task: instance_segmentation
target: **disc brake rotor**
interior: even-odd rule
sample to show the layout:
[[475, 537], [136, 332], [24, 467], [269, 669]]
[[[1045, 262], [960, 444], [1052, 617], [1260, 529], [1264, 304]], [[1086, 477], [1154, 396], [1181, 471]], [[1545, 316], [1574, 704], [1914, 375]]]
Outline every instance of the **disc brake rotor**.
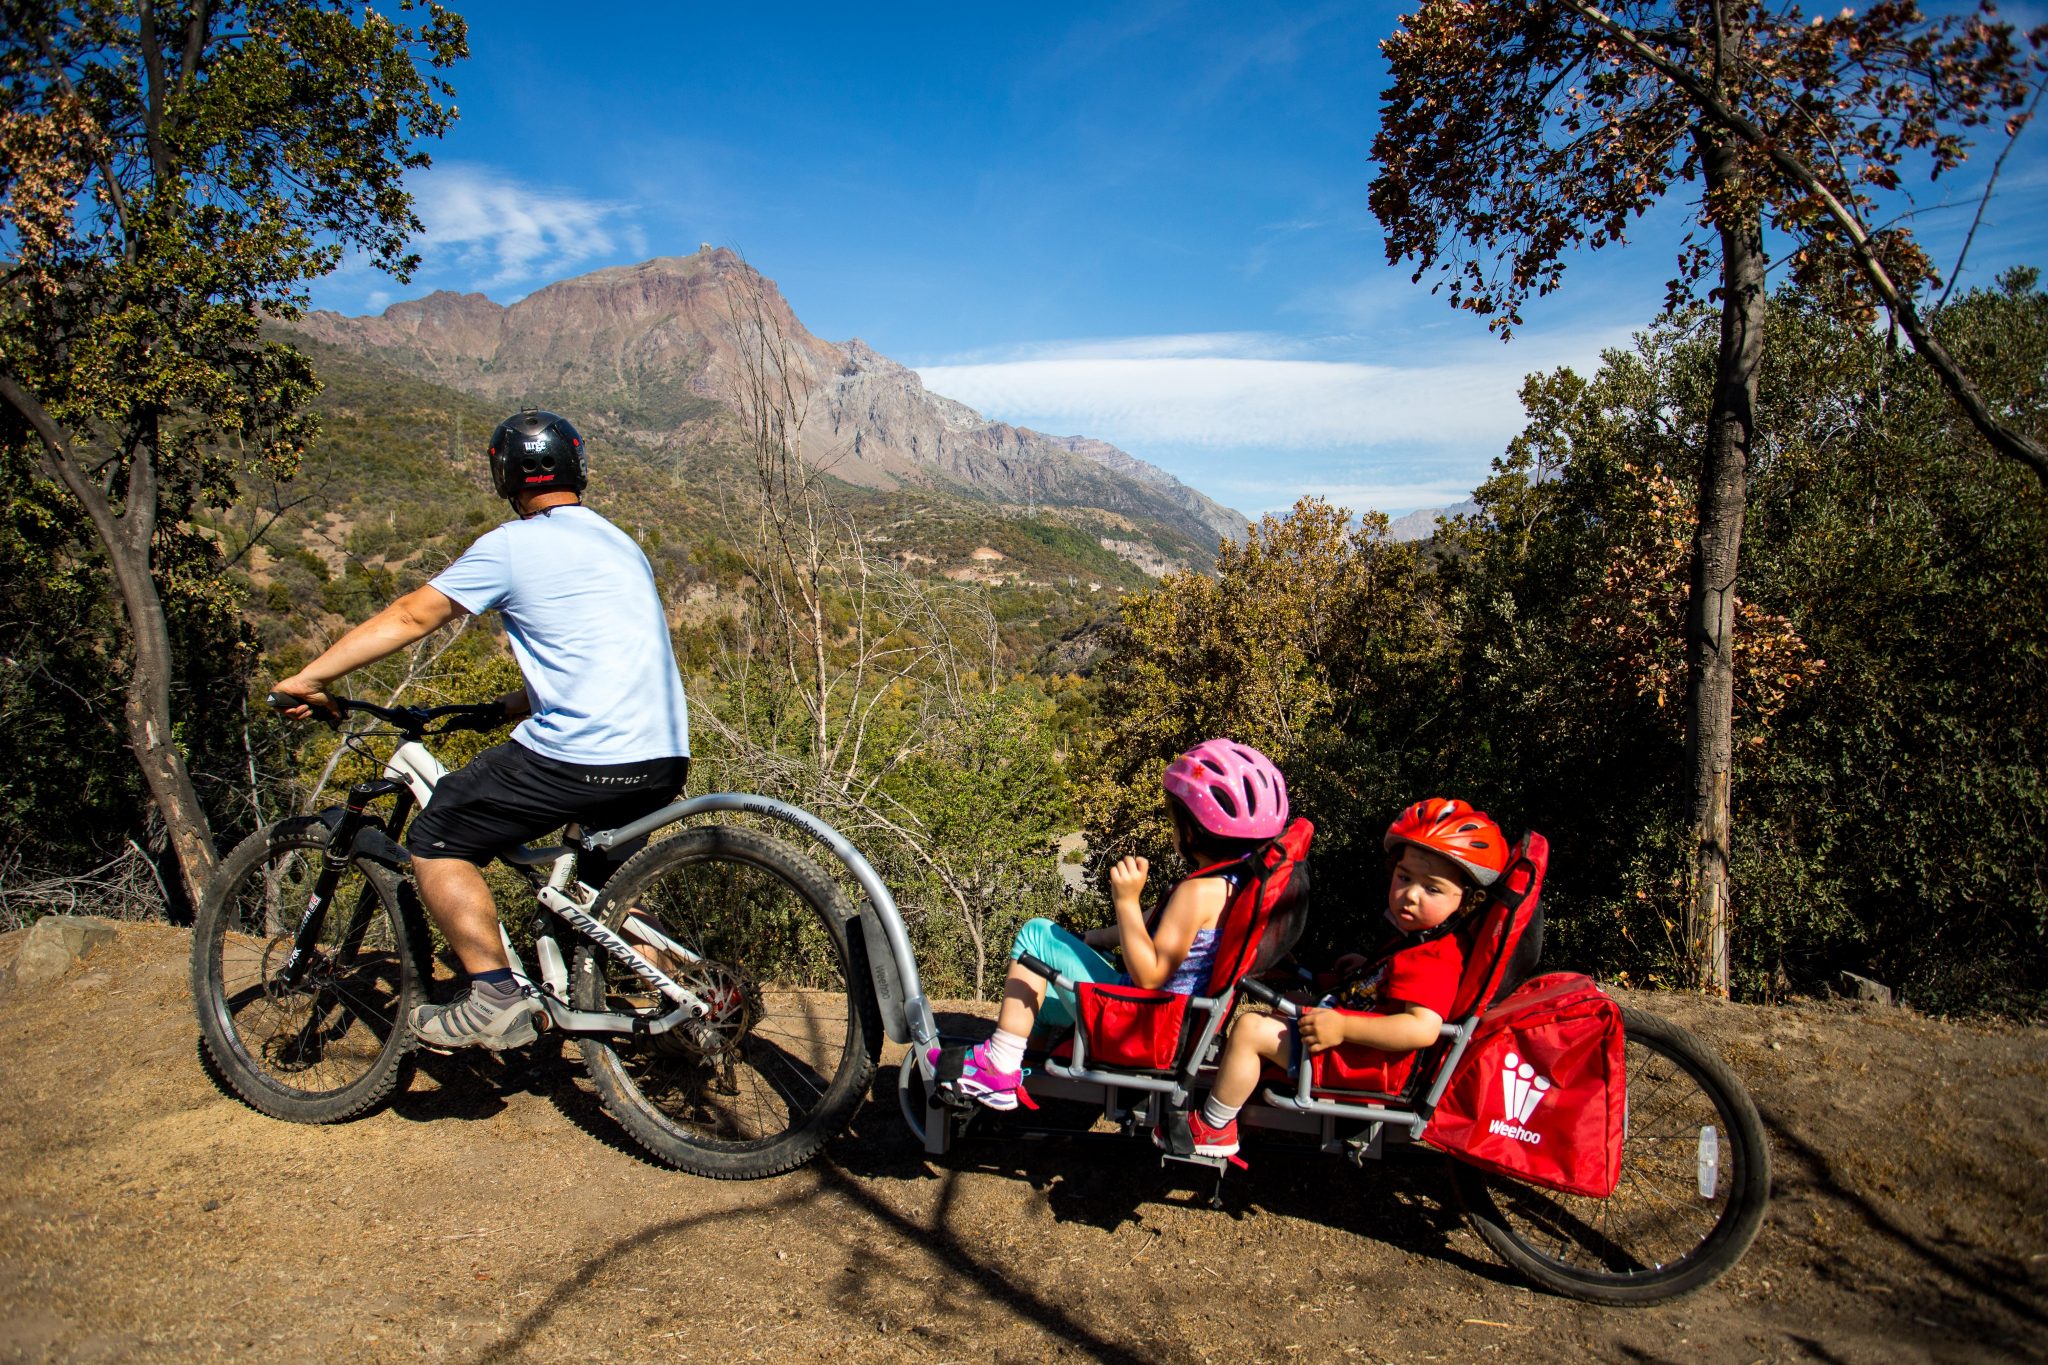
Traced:
[[267, 998], [275, 1002], [286, 997], [306, 994], [331, 979], [331, 964], [319, 950], [315, 948], [296, 985], [287, 987], [282, 978], [283, 969], [289, 958], [294, 941], [294, 935], [280, 934], [270, 939], [265, 945], [260, 967], [262, 987]]
[[687, 1055], [715, 1063], [734, 1054], [761, 1014], [760, 993], [753, 983], [732, 967], [707, 959], [691, 964], [673, 979], [703, 1000], [710, 1010], [703, 1018], [678, 1027], [654, 1039], [654, 1050], [665, 1055]]

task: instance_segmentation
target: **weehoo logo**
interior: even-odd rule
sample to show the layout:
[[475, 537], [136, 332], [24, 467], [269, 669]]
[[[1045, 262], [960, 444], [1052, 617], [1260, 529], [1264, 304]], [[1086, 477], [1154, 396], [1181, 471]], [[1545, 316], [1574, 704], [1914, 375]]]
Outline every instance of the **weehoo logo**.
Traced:
[[1504, 1058], [1501, 1081], [1505, 1117], [1489, 1123], [1489, 1131], [1500, 1136], [1534, 1145], [1542, 1141], [1541, 1135], [1524, 1127], [1552, 1087], [1550, 1078], [1537, 1075], [1534, 1067], [1510, 1051]]

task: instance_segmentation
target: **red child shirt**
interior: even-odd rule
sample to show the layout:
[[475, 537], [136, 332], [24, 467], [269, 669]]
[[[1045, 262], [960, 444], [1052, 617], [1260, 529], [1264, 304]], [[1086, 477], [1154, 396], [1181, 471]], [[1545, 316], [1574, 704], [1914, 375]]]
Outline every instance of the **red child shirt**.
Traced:
[[[1397, 948], [1334, 993], [1330, 1003], [1345, 1013], [1389, 1014], [1411, 1004], [1446, 1016], [1455, 998], [1465, 961], [1464, 946], [1458, 934], [1449, 933]], [[1390, 1052], [1357, 1044], [1345, 1044], [1310, 1059], [1313, 1085], [1318, 1089], [1364, 1090], [1385, 1094], [1397, 1093], [1411, 1071], [1415, 1052]]]

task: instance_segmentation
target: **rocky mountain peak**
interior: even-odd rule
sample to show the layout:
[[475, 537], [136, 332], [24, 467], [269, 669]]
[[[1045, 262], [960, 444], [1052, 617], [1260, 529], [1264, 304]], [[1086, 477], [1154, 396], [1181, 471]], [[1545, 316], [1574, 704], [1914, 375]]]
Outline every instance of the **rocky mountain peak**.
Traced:
[[966, 404], [928, 391], [917, 373], [856, 338], [837, 345], [814, 336], [798, 319], [775, 285], [729, 248], [707, 248], [696, 253], [607, 268], [548, 285], [505, 307], [479, 294], [442, 291], [390, 307], [379, 317], [348, 318], [325, 310], [306, 316], [300, 329], [321, 341], [377, 357], [434, 382], [507, 402], [532, 402], [573, 413], [597, 431], [611, 424], [657, 447], [700, 443], [730, 422], [724, 396], [743, 359], [740, 347], [758, 344], [757, 316], [786, 343], [795, 381], [811, 395], [805, 454], [847, 481], [883, 488], [930, 487], [1005, 502], [1081, 506], [1166, 522], [1206, 554], [1220, 536], [1241, 537], [1246, 519], [1106, 442], [1084, 437], [1055, 438], [987, 419]]

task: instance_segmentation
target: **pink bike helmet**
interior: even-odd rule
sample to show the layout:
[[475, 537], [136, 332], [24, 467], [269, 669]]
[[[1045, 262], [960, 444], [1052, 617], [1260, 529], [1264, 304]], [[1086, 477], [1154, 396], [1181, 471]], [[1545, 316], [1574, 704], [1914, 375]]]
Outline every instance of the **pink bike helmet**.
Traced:
[[1221, 738], [1203, 741], [1173, 761], [1162, 776], [1164, 791], [1178, 799], [1202, 828], [1215, 836], [1244, 839], [1267, 839], [1278, 835], [1286, 824], [1289, 809], [1285, 780], [1269, 759], [1253, 748]]

